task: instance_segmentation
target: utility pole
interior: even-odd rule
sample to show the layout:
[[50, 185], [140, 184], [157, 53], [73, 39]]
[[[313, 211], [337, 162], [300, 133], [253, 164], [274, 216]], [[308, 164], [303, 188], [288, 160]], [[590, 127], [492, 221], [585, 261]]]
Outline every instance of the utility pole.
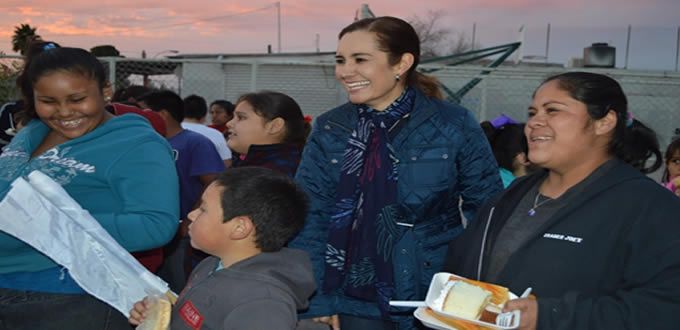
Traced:
[[281, 53], [281, 3], [280, 1], [276, 3], [277, 8], [277, 12], [278, 40], [278, 48], [277, 46], [278, 53]]
[[546, 65], [548, 63], [549, 49], [550, 39], [551, 29], [551, 25], [552, 24], [548, 23], [547, 28], [546, 40], [545, 57], [545, 61]]
[[680, 57], [680, 26], [679, 26], [677, 31], [676, 50], [676, 56], [675, 71], [678, 71], [679, 67]]
[[475, 50], [476, 34], [476, 22], [473, 22], [472, 35], [471, 46], [471, 50]]
[[630, 42], [631, 36], [631, 32], [632, 28], [631, 25], [628, 25], [627, 36], [626, 46], [625, 57], [625, 62], [624, 69], [628, 69], [629, 54]]
[[320, 37], [319, 33], [316, 33], [315, 43], [316, 47], [316, 52], [319, 53], [320, 53]]

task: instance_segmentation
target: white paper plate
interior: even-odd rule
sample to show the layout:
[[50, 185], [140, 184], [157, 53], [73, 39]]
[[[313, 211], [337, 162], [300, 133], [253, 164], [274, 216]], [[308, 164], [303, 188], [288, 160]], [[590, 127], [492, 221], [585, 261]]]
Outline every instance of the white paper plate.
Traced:
[[[458, 329], [441, 321], [430, 314], [426, 312], [427, 307], [419, 307], [414, 311], [414, 316], [423, 323], [423, 325], [427, 326], [428, 328], [440, 330], [458, 330]], [[517, 329], [517, 327], [509, 328], [505, 328], [497, 326], [489, 325], [484, 325], [487, 327], [493, 329]]]
[[[447, 282], [449, 282], [451, 277], [461, 277], [450, 273], [441, 272], [434, 275], [429, 288], [425, 301], [427, 305], [431, 307], [433, 312], [441, 316], [460, 320], [494, 329], [505, 330], [516, 329], [519, 325], [519, 317], [516, 317], [512, 326], [508, 327], [503, 327], [493, 324], [476, 320], [464, 318], [437, 310], [434, 306], [436, 306], [435, 300], [440, 296]], [[454, 328], [440, 321], [426, 313], [424, 307], [420, 307], [414, 312], [414, 316], [426, 325], [438, 329], [442, 329], [449, 330]], [[516, 299], [517, 295], [509, 291], [509, 299]]]
[[426, 312], [426, 307], [420, 307], [415, 310], [414, 315], [417, 319], [421, 321], [424, 325], [430, 328], [440, 330], [456, 330], [456, 329], [431, 316], [431, 315]]

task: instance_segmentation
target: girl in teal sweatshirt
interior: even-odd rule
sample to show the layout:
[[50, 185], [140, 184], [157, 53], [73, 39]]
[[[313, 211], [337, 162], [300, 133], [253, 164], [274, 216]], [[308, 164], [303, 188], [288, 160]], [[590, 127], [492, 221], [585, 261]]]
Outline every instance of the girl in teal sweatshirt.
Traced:
[[[166, 141], [154, 131], [144, 118], [134, 115], [114, 117], [105, 110], [104, 88], [109, 88], [103, 66], [94, 56], [82, 49], [59, 47], [46, 41], [34, 44], [18, 82], [26, 102], [26, 111], [32, 119], [17, 135], [0, 156], [0, 198], [4, 198], [14, 180], [37, 169], [54, 179], [124, 247], [130, 251], [148, 250], [163, 245], [173, 237], [178, 223], [178, 183], [171, 150]], [[0, 319], [8, 329], [115, 329], [128, 327], [123, 315], [83, 291], [64, 269], [47, 257], [20, 240], [0, 231]], [[12, 214], [0, 214], [0, 221], [12, 221]]]

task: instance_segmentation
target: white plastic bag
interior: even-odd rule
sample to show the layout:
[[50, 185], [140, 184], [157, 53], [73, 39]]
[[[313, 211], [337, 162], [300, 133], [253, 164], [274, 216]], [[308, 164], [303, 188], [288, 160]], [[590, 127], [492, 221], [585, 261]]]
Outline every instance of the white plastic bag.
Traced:
[[147, 295], [164, 295], [168, 290], [167, 284], [143, 266], [113, 239], [103, 227], [85, 210], [79, 206], [58, 183], [39, 171], [35, 171], [28, 175], [29, 182], [20, 177], [12, 183], [12, 187], [0, 204], [0, 229], [24, 241], [66, 268], [75, 281], [87, 292], [115, 308], [128, 317], [129, 313], [135, 302], [142, 300]]

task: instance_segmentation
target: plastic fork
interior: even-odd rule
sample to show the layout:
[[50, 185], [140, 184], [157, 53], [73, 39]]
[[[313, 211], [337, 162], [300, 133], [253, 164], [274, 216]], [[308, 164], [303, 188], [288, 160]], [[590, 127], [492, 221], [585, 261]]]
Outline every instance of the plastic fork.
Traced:
[[496, 325], [503, 327], [510, 327], [514, 325], [519, 325], [520, 319], [520, 311], [518, 310], [514, 310], [514, 311], [497, 314], [499, 315], [496, 318]]
[[531, 286], [530, 288], [529, 286], [522, 294], [519, 298], [527, 298], [531, 292], [532, 290]]
[[422, 307], [428, 307], [427, 303], [424, 301], [397, 301], [393, 300], [388, 303], [392, 306], [399, 307], [411, 307], [415, 308]]
[[[503, 327], [510, 327], [514, 325], [519, 325], [521, 316], [519, 310], [515, 310], [510, 312], [500, 313], [496, 318], [496, 325]], [[527, 298], [533, 289], [529, 286], [522, 294], [519, 298]], [[515, 320], [516, 317], [516, 322]]]

